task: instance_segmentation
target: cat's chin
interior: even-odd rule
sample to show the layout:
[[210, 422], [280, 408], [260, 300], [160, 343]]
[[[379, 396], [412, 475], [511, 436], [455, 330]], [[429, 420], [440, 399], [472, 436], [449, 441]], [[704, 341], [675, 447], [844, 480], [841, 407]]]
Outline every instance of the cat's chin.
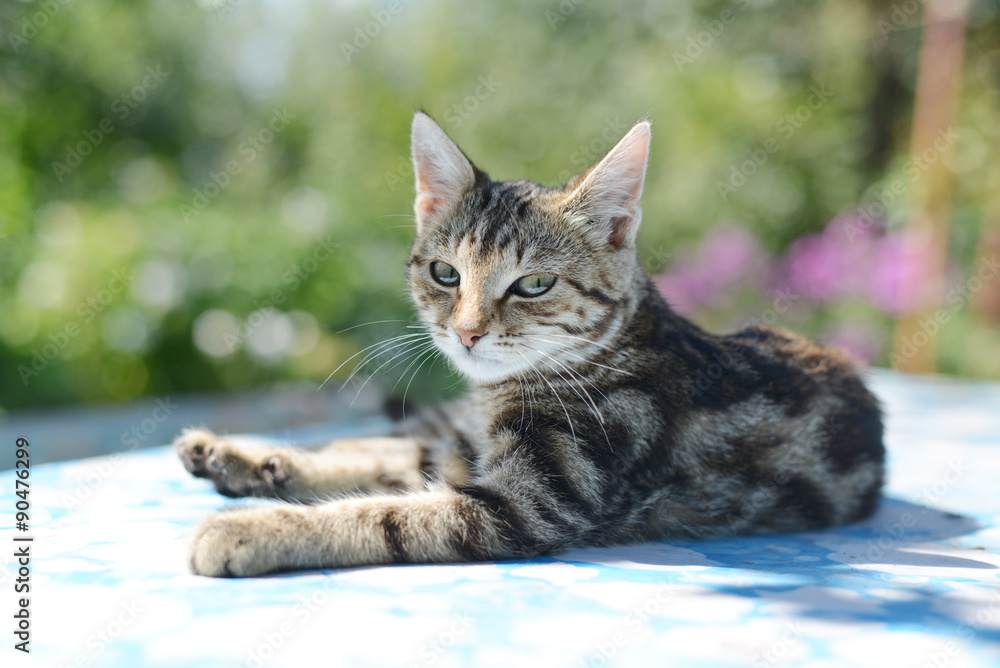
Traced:
[[463, 354], [459, 355], [448, 355], [448, 359], [459, 372], [472, 382], [480, 384], [496, 384], [517, 378], [519, 369], [516, 365], [502, 360], [484, 359], [478, 359], [468, 355]]

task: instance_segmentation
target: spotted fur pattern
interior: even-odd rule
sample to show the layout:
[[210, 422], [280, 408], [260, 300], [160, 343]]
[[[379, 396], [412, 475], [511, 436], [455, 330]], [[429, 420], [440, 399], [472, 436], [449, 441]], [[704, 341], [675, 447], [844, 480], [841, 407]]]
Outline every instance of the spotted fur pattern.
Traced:
[[[195, 573], [218, 576], [247, 576], [279, 570], [409, 562], [448, 562], [532, 557], [574, 548], [671, 537], [818, 529], [865, 518], [877, 507], [883, 476], [882, 424], [878, 405], [845, 355], [781, 330], [757, 326], [725, 337], [709, 334], [673, 312], [640, 268], [634, 248], [650, 135], [648, 122], [640, 122], [597, 166], [555, 190], [527, 181], [495, 182], [474, 166], [430, 118], [418, 113], [413, 124], [417, 236], [408, 265], [409, 282], [419, 317], [436, 345], [472, 385], [468, 398], [400, 423], [394, 438], [335, 443], [316, 454], [287, 449], [244, 451], [206, 431], [187, 431], [177, 441], [178, 453], [191, 473], [211, 479], [223, 494], [270, 496], [304, 503], [224, 512], [209, 519], [195, 535], [191, 565]], [[548, 290], [532, 297], [514, 289], [520, 278], [540, 274], [555, 278]], [[434, 278], [434, 262], [453, 269], [456, 283], [447, 285]]]

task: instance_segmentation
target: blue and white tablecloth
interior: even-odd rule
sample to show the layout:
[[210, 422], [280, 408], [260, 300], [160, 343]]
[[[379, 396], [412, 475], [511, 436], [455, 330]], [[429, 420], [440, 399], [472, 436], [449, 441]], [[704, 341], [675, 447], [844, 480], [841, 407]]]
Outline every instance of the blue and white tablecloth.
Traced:
[[[577, 551], [545, 559], [464, 565], [402, 566], [299, 573], [246, 580], [209, 579], [188, 573], [186, 538], [201, 518], [234, 503], [217, 495], [208, 482], [188, 477], [168, 447], [31, 468], [31, 529], [15, 532], [14, 472], [0, 473], [4, 618], [0, 666], [228, 667], [233, 666], [474, 666], [478, 668], [642, 666], [839, 666], [880, 668], [1000, 666], [1000, 385], [904, 376], [873, 370], [870, 384], [886, 405], [890, 470], [887, 496], [876, 518], [832, 531], [702, 542], [689, 540]], [[14, 537], [33, 536], [30, 546], [30, 655], [15, 650], [17, 564]]]

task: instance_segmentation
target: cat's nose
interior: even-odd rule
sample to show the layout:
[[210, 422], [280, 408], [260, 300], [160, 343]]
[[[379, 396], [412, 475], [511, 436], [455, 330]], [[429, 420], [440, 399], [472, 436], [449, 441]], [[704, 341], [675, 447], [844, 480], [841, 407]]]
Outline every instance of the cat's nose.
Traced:
[[461, 329], [456, 327], [454, 330], [459, 336], [463, 345], [468, 349], [471, 349], [477, 341], [487, 334], [482, 331]]

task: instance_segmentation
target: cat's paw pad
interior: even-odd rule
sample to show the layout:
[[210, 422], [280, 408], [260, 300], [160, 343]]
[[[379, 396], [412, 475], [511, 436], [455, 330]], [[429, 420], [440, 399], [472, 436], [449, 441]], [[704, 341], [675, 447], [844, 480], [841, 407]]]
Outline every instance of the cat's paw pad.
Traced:
[[281, 518], [271, 509], [248, 509], [221, 513], [205, 521], [198, 529], [193, 540], [190, 567], [194, 574], [216, 577], [251, 577], [281, 569], [277, 559], [280, 555], [279, 546], [268, 540], [279, 535]]
[[222, 441], [215, 435], [209, 431], [193, 429], [187, 429], [174, 441], [174, 446], [179, 458], [187, 471], [196, 477], [211, 478], [216, 474], [219, 463], [217, 447]]

